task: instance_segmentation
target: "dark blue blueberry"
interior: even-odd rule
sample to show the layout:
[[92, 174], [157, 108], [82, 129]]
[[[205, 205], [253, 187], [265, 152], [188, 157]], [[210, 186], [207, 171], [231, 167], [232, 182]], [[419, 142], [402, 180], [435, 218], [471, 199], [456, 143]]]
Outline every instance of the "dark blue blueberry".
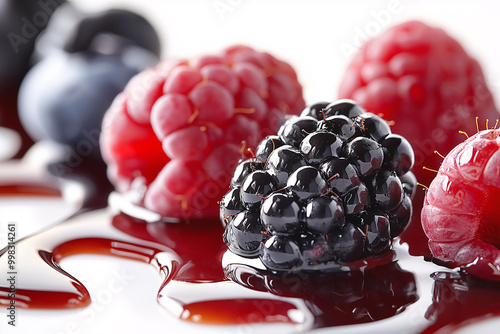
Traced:
[[103, 115], [118, 93], [122, 91], [131, 77], [144, 69], [155, 65], [158, 60], [160, 48], [158, 36], [149, 22], [139, 15], [125, 10], [110, 10], [93, 14], [82, 13], [70, 5], [64, 5], [57, 10], [44, 33], [38, 40], [36, 46], [36, 55], [39, 61], [30, 71], [24, 79], [19, 92], [19, 116], [28, 133], [36, 140], [48, 139], [69, 146], [81, 157], [100, 157], [99, 147], [98, 143]]

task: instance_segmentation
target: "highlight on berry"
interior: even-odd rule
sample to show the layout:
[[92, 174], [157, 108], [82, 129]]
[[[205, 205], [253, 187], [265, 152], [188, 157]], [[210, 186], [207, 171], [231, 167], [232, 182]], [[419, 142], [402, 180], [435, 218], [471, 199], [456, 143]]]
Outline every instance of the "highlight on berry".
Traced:
[[385, 254], [391, 249], [392, 239], [402, 233], [412, 216], [412, 200], [418, 183], [411, 169], [415, 160], [413, 149], [404, 137], [392, 133], [389, 125], [381, 117], [367, 112], [352, 100], [340, 100], [332, 103], [320, 102], [306, 107], [300, 115], [289, 118], [280, 128], [277, 134], [266, 137], [258, 146], [254, 157], [239, 162], [231, 181], [231, 187], [220, 203], [220, 217], [225, 229], [223, 238], [231, 252], [247, 258], [259, 258], [269, 270], [337, 270], [341, 266], [366, 258]]

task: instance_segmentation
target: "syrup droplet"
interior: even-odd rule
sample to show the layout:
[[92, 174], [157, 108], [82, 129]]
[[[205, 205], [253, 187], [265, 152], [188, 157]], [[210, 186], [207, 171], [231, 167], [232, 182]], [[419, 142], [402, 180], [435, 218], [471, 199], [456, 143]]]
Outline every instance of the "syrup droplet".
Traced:
[[432, 274], [434, 281], [432, 303], [427, 310], [425, 317], [433, 323], [421, 332], [423, 334], [438, 333], [449, 333], [454, 332], [466, 325], [474, 323], [474, 320], [484, 320], [485, 316], [489, 318], [500, 315], [500, 284], [497, 282], [490, 282], [472, 277], [458, 272], [437, 272]]

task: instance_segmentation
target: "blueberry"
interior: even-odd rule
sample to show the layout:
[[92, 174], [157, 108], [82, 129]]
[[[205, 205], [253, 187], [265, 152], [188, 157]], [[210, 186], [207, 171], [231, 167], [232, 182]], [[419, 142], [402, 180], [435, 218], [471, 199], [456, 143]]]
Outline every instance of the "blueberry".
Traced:
[[24, 80], [20, 90], [19, 99], [19, 108], [20, 118], [27, 132], [36, 140], [49, 139], [79, 149], [82, 143], [90, 143], [93, 154], [99, 153], [98, 137], [101, 130], [101, 124], [103, 115], [117, 94], [122, 91], [129, 79], [137, 73], [137, 69], [130, 68], [120, 61], [120, 57], [99, 55], [94, 53], [85, 53], [74, 55], [58, 53], [46, 58], [37, 64], [28, 74]]
[[122, 91], [129, 80], [140, 71], [157, 63], [160, 47], [158, 37], [153, 28], [145, 19], [134, 13], [123, 10], [110, 10], [93, 14], [84, 14], [69, 5], [64, 5], [56, 11], [43, 35], [38, 40], [36, 46], [37, 57], [42, 58], [30, 71], [24, 79], [19, 91], [19, 116], [28, 133], [36, 140], [48, 139], [69, 146], [82, 157], [101, 158], [98, 145], [103, 115], [118, 93]]
[[88, 15], [77, 23], [71, 32], [70, 38], [65, 43], [63, 47], [66, 52], [73, 53], [88, 50], [95, 41], [97, 35], [110, 34], [119, 37], [142, 49], [147, 50], [159, 57], [161, 53], [161, 44], [158, 35], [152, 25], [143, 17], [131, 11], [119, 9], [111, 9]]
[[20, 135], [22, 141], [19, 150], [14, 158], [21, 158], [32, 145], [33, 141], [20, 122], [17, 102], [18, 90], [25, 75], [34, 64], [33, 55], [36, 42], [40, 34], [46, 27], [53, 13], [59, 11], [58, 7], [66, 2], [65, 0], [55, 1], [9, 0], [1, 0], [0, 5], [0, 50], [0, 126], [12, 129]]
[[[0, 34], [2, 37], [0, 40], [0, 101], [8, 97], [7, 93], [11, 94], [16, 92], [24, 76], [33, 64], [32, 61], [32, 55], [38, 35], [44, 30], [48, 23], [50, 16], [54, 14], [59, 6], [66, 2], [65, 0], [53, 1], [45, 11], [45, 6], [40, 6], [39, 1], [25, 0], [2, 0], [0, 3]], [[35, 25], [34, 17], [38, 18]]]

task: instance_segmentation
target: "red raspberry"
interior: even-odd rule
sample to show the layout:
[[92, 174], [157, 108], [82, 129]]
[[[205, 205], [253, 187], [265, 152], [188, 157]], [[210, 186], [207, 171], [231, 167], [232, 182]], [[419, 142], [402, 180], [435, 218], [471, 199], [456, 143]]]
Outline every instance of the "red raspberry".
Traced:
[[298, 114], [305, 105], [295, 71], [286, 63], [266, 53], [255, 51], [249, 47], [235, 46], [225, 50], [219, 55], [205, 56], [195, 61], [166, 61], [154, 68], [141, 73], [131, 80], [122, 94], [117, 97], [105, 116], [101, 141], [103, 156], [108, 165], [108, 175], [119, 192], [142, 189], [142, 206], [167, 217], [188, 218], [217, 217], [219, 209], [218, 201], [228, 189], [233, 170], [242, 155], [242, 145], [254, 149], [262, 138], [275, 132], [283, 121], [286, 114]]
[[[428, 186], [435, 175], [421, 167], [438, 168], [442, 160], [435, 152], [447, 153], [462, 140], [459, 129], [470, 133], [475, 132], [475, 118], [495, 120], [499, 115], [478, 63], [467, 54], [458, 42], [441, 30], [416, 21], [411, 21], [393, 27], [378, 37], [369, 41], [362, 47], [349, 66], [340, 87], [339, 98], [353, 98], [369, 112], [380, 114], [387, 120], [394, 121], [393, 130], [408, 139], [415, 152], [415, 166], [413, 170], [419, 182]], [[410, 253], [417, 255], [428, 255], [427, 241], [422, 231], [418, 212], [423, 204], [424, 192], [419, 189], [414, 201], [415, 214], [410, 225], [401, 237], [410, 244]]]
[[492, 279], [500, 280], [500, 222], [498, 218], [498, 203], [500, 203], [500, 129], [481, 131], [457, 146], [447, 155], [442, 164], [436, 177], [432, 182], [427, 193], [422, 213], [422, 225], [426, 234], [429, 238], [429, 244], [434, 257], [452, 266], [461, 266], [465, 271], [478, 276]]

